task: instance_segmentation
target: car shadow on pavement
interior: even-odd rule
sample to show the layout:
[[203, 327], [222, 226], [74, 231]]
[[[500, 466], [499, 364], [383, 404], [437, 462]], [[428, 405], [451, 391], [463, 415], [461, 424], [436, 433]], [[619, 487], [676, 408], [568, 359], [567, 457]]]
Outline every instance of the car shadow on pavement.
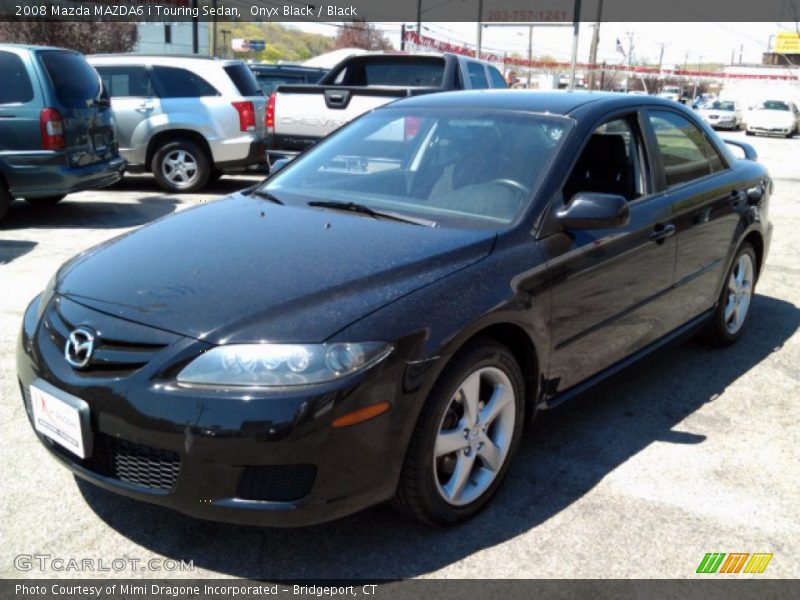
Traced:
[[[118, 532], [153, 552], [175, 559], [192, 560], [195, 567], [234, 576], [263, 579], [342, 578], [394, 579], [426, 574], [530, 531], [582, 498], [609, 473], [654, 442], [700, 445], [713, 430], [700, 435], [686, 431], [678, 424], [705, 404], [717, 400], [726, 388], [780, 348], [800, 327], [800, 309], [791, 303], [758, 294], [754, 299], [752, 320], [738, 345], [714, 350], [692, 340], [664, 349], [560, 409], [550, 412], [529, 429], [503, 487], [488, 508], [468, 524], [449, 529], [427, 527], [416, 523], [382, 506], [327, 524], [302, 529], [264, 529], [195, 520], [163, 508], [147, 505], [110, 493], [77, 479], [80, 491], [96, 514]], [[533, 567], [537, 550], [535, 539], [529, 550]]]
[[[204, 188], [195, 193], [199, 194], [222, 195], [230, 194], [260, 182], [265, 178], [265, 174], [253, 173], [237, 173], [241, 177], [224, 176], [218, 180], [207, 184]], [[127, 175], [121, 180], [107, 189], [126, 192], [142, 192], [155, 191], [161, 194], [169, 194], [158, 186], [154, 177], [150, 175], [139, 175], [131, 176]], [[182, 197], [191, 196], [190, 194], [180, 196]]]
[[39, 243], [34, 241], [14, 240], [6, 240], [0, 239], [0, 265], [5, 265], [22, 256], [32, 251]]
[[13, 202], [6, 217], [0, 224], [0, 230], [27, 229], [114, 229], [140, 226], [172, 213], [181, 202], [178, 198], [164, 195], [141, 198], [133, 202], [96, 201], [84, 200], [72, 200], [68, 197], [57, 205], [48, 207], [32, 205], [22, 201]]

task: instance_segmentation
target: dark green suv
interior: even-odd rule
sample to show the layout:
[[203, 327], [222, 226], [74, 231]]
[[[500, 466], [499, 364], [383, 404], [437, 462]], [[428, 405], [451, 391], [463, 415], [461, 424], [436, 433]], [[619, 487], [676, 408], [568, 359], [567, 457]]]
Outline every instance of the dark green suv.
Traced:
[[0, 176], [0, 219], [4, 217], [12, 200], [20, 197], [36, 204], [54, 204], [70, 193], [107, 186], [119, 180], [127, 163], [119, 155], [110, 102], [103, 90], [99, 76], [79, 52], [57, 48], [0, 44]]

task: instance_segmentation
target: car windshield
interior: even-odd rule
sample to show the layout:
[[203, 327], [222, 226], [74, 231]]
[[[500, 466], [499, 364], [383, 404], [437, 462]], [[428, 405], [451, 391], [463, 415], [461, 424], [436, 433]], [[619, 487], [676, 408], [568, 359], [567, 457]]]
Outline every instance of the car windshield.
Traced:
[[520, 216], [529, 204], [540, 179], [550, 164], [572, 123], [569, 118], [527, 113], [457, 109], [444, 110], [387, 108], [362, 117], [324, 141], [266, 182], [262, 189], [287, 204], [303, 205], [319, 201], [362, 204], [374, 210], [434, 221], [440, 226], [494, 228], [508, 226]]
[[725, 111], [735, 111], [735, 106], [733, 102], [727, 101], [714, 101], [709, 103], [704, 107], [707, 109]]
[[768, 100], [763, 102], [757, 106], [757, 110], [767, 110], [786, 111], [790, 111], [789, 105], [786, 102], [774, 100]]

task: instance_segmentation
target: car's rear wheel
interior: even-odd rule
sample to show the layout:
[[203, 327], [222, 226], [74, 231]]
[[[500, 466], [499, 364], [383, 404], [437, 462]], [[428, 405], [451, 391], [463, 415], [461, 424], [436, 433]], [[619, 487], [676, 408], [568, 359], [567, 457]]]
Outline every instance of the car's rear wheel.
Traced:
[[460, 351], [442, 374], [427, 399], [410, 442], [394, 504], [405, 512], [424, 522], [446, 525], [456, 524], [472, 516], [484, 507], [500, 486], [519, 443], [524, 419], [524, 379], [518, 364], [507, 348], [492, 340], [480, 340], [470, 344]]
[[749, 243], [745, 243], [739, 249], [730, 268], [720, 295], [717, 307], [705, 333], [706, 340], [720, 346], [734, 343], [741, 336], [750, 315], [757, 274], [757, 261], [755, 251]]
[[172, 141], [166, 144], [156, 152], [152, 160], [151, 167], [157, 182], [164, 190], [173, 193], [187, 193], [196, 191], [205, 186], [211, 173], [210, 161], [204, 150], [194, 143], [186, 140]]
[[752, 136], [756, 134], [754, 132], [750, 130], [746, 130], [746, 132], [745, 132], [747, 136]]
[[27, 202], [34, 206], [53, 206], [57, 204], [63, 200], [66, 196], [66, 194], [62, 194], [64, 195], [59, 195], [26, 199]]

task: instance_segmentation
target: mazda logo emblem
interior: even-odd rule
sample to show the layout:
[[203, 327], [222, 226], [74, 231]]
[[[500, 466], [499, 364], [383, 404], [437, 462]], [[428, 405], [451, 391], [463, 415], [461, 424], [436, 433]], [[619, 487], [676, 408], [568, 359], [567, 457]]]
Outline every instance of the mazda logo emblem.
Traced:
[[93, 354], [95, 339], [95, 335], [91, 332], [84, 328], [78, 328], [71, 332], [65, 345], [64, 354], [66, 361], [75, 368], [85, 368], [89, 363]]

